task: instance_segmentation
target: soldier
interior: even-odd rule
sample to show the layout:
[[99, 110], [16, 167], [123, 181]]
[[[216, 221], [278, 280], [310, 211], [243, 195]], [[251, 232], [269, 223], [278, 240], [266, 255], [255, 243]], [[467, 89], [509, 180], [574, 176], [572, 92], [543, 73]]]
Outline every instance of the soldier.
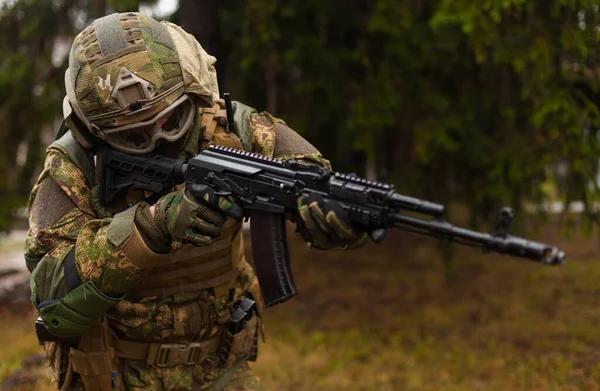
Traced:
[[[49, 333], [77, 341], [44, 342], [48, 360], [59, 387], [64, 390], [264, 390], [246, 362], [255, 358], [262, 310], [260, 289], [253, 270], [244, 257], [241, 223], [242, 211], [234, 199], [217, 196], [207, 187], [199, 199], [192, 198], [181, 184], [153, 203], [152, 195], [131, 191], [110, 205], [100, 205], [98, 187], [102, 167], [98, 164], [103, 148], [110, 147], [135, 155], [152, 151], [168, 156], [189, 159], [212, 143], [281, 158], [301, 160], [307, 164], [330, 165], [313, 146], [278, 119], [237, 102], [233, 104], [236, 133], [227, 132], [224, 105], [219, 95], [213, 57], [207, 54], [193, 37], [174, 24], [157, 21], [140, 13], [122, 13], [97, 19], [74, 39], [65, 76], [66, 96], [62, 107], [68, 131], [48, 148], [45, 166], [30, 196], [30, 222], [25, 257], [32, 276], [32, 299]], [[317, 249], [352, 248], [367, 243], [367, 235], [353, 231], [339, 214], [320, 202], [301, 198], [298, 203], [299, 224], [307, 226], [307, 243]], [[239, 332], [232, 334], [228, 328], [230, 312], [246, 298], [256, 302], [257, 309]]]

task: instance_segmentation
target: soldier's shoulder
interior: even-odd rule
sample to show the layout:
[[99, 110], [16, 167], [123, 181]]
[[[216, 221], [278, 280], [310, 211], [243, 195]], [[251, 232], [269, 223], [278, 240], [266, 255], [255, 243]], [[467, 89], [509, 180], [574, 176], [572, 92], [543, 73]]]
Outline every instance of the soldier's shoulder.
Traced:
[[[43, 179], [47, 177], [51, 178], [56, 185], [69, 197], [78, 208], [89, 214], [94, 214], [91, 199], [91, 190], [93, 185], [94, 171], [94, 166], [93, 157], [86, 157], [81, 154], [86, 153], [81, 146], [82, 150], [78, 151], [62, 137], [48, 147], [44, 170], [34, 190], [40, 185]], [[32, 196], [38, 192], [32, 191]]]
[[47, 150], [48, 154], [47, 161], [49, 158], [54, 165], [55, 171], [62, 171], [75, 169], [80, 172], [83, 177], [86, 186], [91, 188], [93, 184], [94, 174], [94, 158], [92, 154], [80, 145], [69, 130], [64, 135], [49, 146]]

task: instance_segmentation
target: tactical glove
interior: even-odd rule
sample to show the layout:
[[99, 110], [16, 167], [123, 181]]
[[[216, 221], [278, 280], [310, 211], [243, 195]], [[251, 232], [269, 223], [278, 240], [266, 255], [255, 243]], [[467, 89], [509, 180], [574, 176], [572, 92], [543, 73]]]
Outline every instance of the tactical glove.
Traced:
[[298, 197], [298, 209], [301, 220], [299, 223], [299, 231], [310, 246], [321, 250], [331, 249], [354, 248], [361, 247], [369, 242], [369, 237], [366, 233], [356, 232], [349, 224], [347, 215], [336, 201], [326, 200], [320, 195], [312, 194], [310, 197]]
[[204, 246], [212, 244], [215, 238], [223, 232], [226, 217], [231, 217], [239, 219], [243, 216], [243, 209], [229, 197], [217, 196], [209, 186], [194, 184], [189, 191], [182, 189], [169, 193], [157, 201], [154, 208], [154, 220], [163, 233], [169, 236], [171, 240], [187, 243], [191, 243], [197, 246]]

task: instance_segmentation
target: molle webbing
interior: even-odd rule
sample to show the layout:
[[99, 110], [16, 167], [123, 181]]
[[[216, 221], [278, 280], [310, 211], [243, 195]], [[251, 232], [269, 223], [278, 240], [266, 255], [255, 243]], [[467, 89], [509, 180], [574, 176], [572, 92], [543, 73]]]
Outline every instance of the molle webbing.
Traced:
[[201, 151], [207, 148], [208, 145], [212, 140], [214, 132], [217, 126], [217, 123], [214, 119], [216, 113], [219, 109], [218, 105], [208, 108], [201, 108], [199, 112], [201, 116], [200, 125], [201, 131], [198, 150]]
[[151, 289], [139, 290], [132, 292], [128, 295], [134, 298], [141, 298], [155, 296], [163, 297], [166, 296], [194, 292], [217, 287], [221, 285], [229, 283], [235, 279], [238, 274], [238, 270], [231, 270], [226, 273], [222, 274], [210, 279], [197, 282], [192, 282], [184, 284], [176, 284], [168, 287]]
[[198, 147], [198, 151], [205, 150], [210, 143], [236, 149], [245, 150], [240, 140], [236, 134], [227, 132], [227, 116], [223, 100], [218, 100], [217, 104], [209, 108], [201, 108], [199, 112], [201, 116], [200, 123], [200, 138]]
[[241, 238], [241, 223], [235, 223], [225, 229], [224, 233], [210, 246], [198, 247], [191, 245], [186, 245], [171, 253], [151, 270], [142, 283], [130, 291], [128, 295], [134, 298], [140, 298], [152, 296], [167, 296], [181, 293], [196, 292], [203, 289], [214, 288], [225, 284], [229, 284], [238, 276], [238, 267], [244, 254], [239, 251]]

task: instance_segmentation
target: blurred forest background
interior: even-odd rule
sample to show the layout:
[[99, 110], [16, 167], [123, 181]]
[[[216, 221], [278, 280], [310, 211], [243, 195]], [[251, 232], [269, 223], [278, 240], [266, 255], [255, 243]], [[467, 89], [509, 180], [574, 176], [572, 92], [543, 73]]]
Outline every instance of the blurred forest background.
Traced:
[[[384, 245], [354, 252], [332, 252], [317, 256], [294, 240], [300, 297], [266, 315], [271, 335], [255, 368], [271, 389], [474, 390], [598, 390], [600, 382], [600, 325], [598, 281], [600, 276], [596, 230], [600, 192], [600, 0], [182, 0], [175, 2], [159, 1], [174, 13], [153, 16], [180, 24], [216, 57], [221, 92], [230, 92], [233, 98], [282, 118], [323, 152], [336, 169], [393, 183], [400, 192], [459, 207], [458, 221], [473, 227], [489, 224], [503, 204], [517, 208], [521, 229], [529, 219], [539, 238], [565, 247], [572, 262], [554, 270], [496, 256], [481, 257], [472, 251], [459, 250], [450, 276], [432, 242], [394, 233]], [[17, 211], [22, 209], [43, 162], [45, 147], [52, 142], [60, 120], [68, 53], [73, 37], [93, 19], [113, 12], [160, 9], [155, 2], [129, 0], [3, 0], [0, 9], [0, 231], [8, 231]], [[37, 351], [26, 319], [16, 317], [16, 328], [0, 336], [1, 346], [13, 346], [0, 355], [0, 381], [19, 366], [21, 356]], [[582, 204], [583, 213], [541, 217], [524, 212], [542, 211], [553, 202]], [[559, 236], [567, 221], [585, 229], [588, 235]]]
[[[216, 56], [221, 88], [238, 100], [281, 117], [313, 143], [332, 161], [336, 170], [366, 175], [394, 183], [399, 191], [445, 203], [456, 202], [469, 206], [474, 220], [487, 219], [504, 203], [518, 207], [528, 201], [538, 203], [549, 199], [578, 200], [591, 207], [598, 197], [600, 51], [598, 45], [600, 18], [599, 1], [559, 0], [409, 0], [328, 0], [221, 0], [181, 0], [172, 15], [160, 15], [177, 23], [196, 36], [208, 52]], [[138, 9], [139, 0], [4, 0], [0, 13], [0, 195], [0, 227], [6, 228], [12, 208], [24, 204], [43, 160], [44, 147], [52, 140], [60, 118], [69, 45], [74, 35], [92, 20], [109, 12]]]

